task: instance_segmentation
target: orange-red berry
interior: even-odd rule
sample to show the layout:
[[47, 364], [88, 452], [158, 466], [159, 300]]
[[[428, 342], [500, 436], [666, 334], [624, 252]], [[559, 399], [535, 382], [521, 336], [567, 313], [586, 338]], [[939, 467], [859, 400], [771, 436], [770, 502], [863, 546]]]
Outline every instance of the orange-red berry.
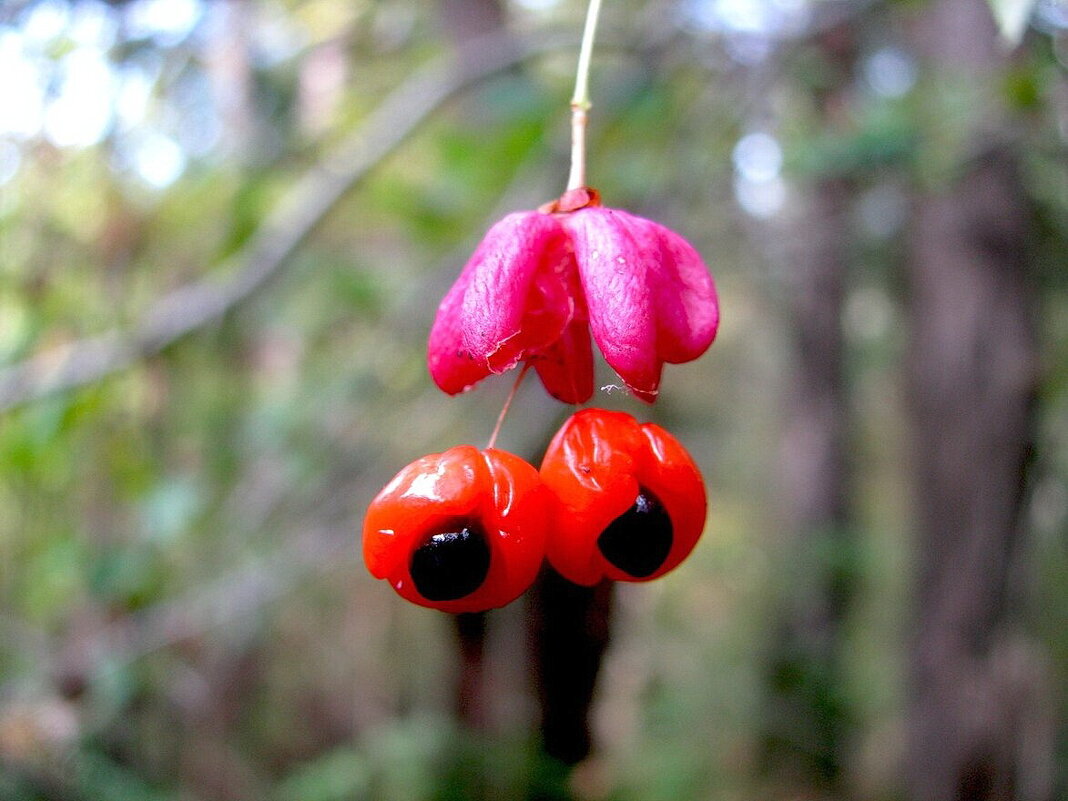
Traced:
[[577, 584], [592, 585], [605, 578], [624, 581], [653, 580], [674, 568], [691, 553], [704, 528], [707, 506], [705, 487], [700, 471], [684, 447], [669, 433], [653, 423], [641, 424], [629, 414], [590, 408], [574, 413], [552, 440], [541, 467], [542, 480], [557, 498], [547, 542], [547, 559], [560, 574]]
[[372, 501], [364, 521], [363, 549], [366, 566], [375, 577], [387, 580], [400, 595], [414, 603], [452, 613], [480, 611], [508, 604], [531, 585], [543, 560], [552, 499], [533, 466], [516, 456], [493, 448], [480, 451], [469, 445], [459, 445], [439, 454], [428, 455], [406, 466]]

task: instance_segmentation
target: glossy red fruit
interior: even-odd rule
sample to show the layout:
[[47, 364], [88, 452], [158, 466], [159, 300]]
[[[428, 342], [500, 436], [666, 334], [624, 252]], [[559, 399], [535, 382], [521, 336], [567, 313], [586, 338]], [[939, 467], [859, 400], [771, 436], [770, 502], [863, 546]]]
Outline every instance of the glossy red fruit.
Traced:
[[577, 584], [592, 585], [605, 578], [624, 581], [644, 581], [656, 578], [676, 567], [693, 549], [703, 530], [708, 504], [703, 479], [691, 456], [671, 434], [653, 423], [641, 424], [629, 414], [590, 408], [577, 412], [567, 421], [551, 442], [541, 467], [542, 479], [557, 499], [547, 543], [547, 559], [560, 574]]
[[364, 521], [363, 548], [365, 563], [375, 577], [387, 580], [399, 594], [413, 603], [453, 613], [480, 611], [508, 604], [529, 587], [543, 562], [551, 498], [534, 467], [517, 456], [491, 448], [481, 451], [469, 445], [459, 445], [439, 454], [427, 455], [403, 468], [371, 503]]

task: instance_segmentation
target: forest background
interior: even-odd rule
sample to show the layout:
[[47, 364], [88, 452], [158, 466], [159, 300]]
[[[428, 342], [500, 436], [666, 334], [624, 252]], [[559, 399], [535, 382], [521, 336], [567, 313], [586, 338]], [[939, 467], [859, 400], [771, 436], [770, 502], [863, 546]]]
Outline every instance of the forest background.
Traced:
[[[593, 750], [561, 754], [540, 722], [558, 700], [545, 690], [542, 593], [480, 618], [454, 618], [407, 604], [363, 570], [356, 535], [368, 500], [402, 465], [423, 454], [487, 439], [512, 381], [494, 378], [458, 399], [437, 392], [425, 371], [425, 337], [440, 297], [494, 219], [557, 197], [567, 179], [569, 95], [584, 7], [573, 0], [130, 0], [4, 0], [0, 15], [0, 799], [311, 801], [457, 799], [1068, 799], [1068, 7], [1055, 0], [607, 0], [593, 66], [589, 177], [607, 202], [664, 223], [692, 240], [717, 278], [724, 318], [717, 343], [700, 361], [667, 369], [660, 401], [647, 408], [617, 391], [605, 370], [594, 402], [669, 425], [703, 466], [712, 504], [705, 536], [691, 559], [660, 582], [616, 587], [573, 654], [575, 675], [591, 678], [604, 648], [588, 721]], [[536, 462], [567, 410], [529, 380], [519, 392], [498, 444]]]

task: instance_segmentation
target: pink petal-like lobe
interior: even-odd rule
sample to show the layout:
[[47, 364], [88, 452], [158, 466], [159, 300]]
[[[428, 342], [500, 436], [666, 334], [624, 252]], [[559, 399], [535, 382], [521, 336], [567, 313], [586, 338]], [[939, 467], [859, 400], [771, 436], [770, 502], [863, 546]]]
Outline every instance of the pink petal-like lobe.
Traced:
[[514, 367], [522, 358], [558, 339], [571, 316], [573, 303], [567, 290], [563, 264], [567, 257], [566, 243], [558, 222], [552, 216], [534, 212], [510, 214], [491, 228], [464, 270], [468, 278], [460, 314], [460, 322], [465, 347], [477, 361], [484, 361], [492, 372], [499, 373]]
[[533, 212], [518, 212], [505, 217], [490, 229], [440, 304], [428, 341], [428, 365], [435, 383], [448, 394], [459, 394], [490, 374], [506, 371], [532, 352], [558, 340], [573, 313], [574, 301], [567, 287], [566, 273], [571, 259], [559, 223], [549, 215]]
[[563, 221], [571, 236], [587, 304], [591, 331], [607, 362], [613, 367], [636, 396], [649, 403], [656, 399], [663, 362], [679, 363], [695, 359], [707, 349], [714, 338], [718, 324], [718, 302], [712, 277], [695, 249], [679, 235], [657, 223], [617, 209], [591, 207], [567, 215]]
[[573, 255], [569, 249], [561, 277], [571, 301], [571, 315], [568, 323], [556, 341], [539, 351], [531, 360], [544, 386], [551, 396], [565, 403], [577, 404], [589, 400], [593, 393], [593, 361], [587, 313], [580, 280]]
[[477, 361], [464, 345], [460, 312], [467, 283], [463, 274], [440, 302], [437, 316], [429, 334], [428, 351], [428, 367], [432, 378], [437, 386], [446, 393], [454, 395], [463, 392], [491, 373], [484, 361]]
[[566, 216], [563, 221], [571, 236], [587, 305], [591, 332], [609, 365], [616, 371], [636, 396], [648, 402], [654, 401], [658, 390], [662, 361], [657, 355], [655, 298], [650, 275], [656, 268], [654, 263], [659, 257], [659, 243], [645, 228], [631, 223], [632, 216], [622, 211], [600, 207], [582, 209]]
[[558, 341], [541, 351], [532, 362], [545, 388], [551, 396], [564, 403], [575, 404], [587, 402], [593, 394], [593, 362], [588, 323], [584, 317], [575, 317], [567, 326]]
[[696, 359], [708, 349], [715, 337], [719, 320], [718, 300], [712, 276], [697, 251], [683, 238], [669, 229], [653, 221], [641, 220], [655, 234], [660, 246], [660, 257], [657, 261], [654, 282], [654, 294], [657, 313], [658, 352], [665, 362], [682, 363]]
[[463, 391], [492, 373], [501, 373], [528, 359], [551, 395], [567, 403], [584, 403], [593, 393], [591, 334], [609, 364], [637, 397], [651, 404], [657, 397], [663, 364], [691, 361], [701, 355], [713, 341], [719, 321], [718, 302], [713, 279], [698, 253], [686, 240], [661, 224], [590, 201], [583, 205], [553, 203], [540, 211], [511, 213], [491, 228], [440, 305], [428, 342], [428, 364], [436, 385], [452, 395]]

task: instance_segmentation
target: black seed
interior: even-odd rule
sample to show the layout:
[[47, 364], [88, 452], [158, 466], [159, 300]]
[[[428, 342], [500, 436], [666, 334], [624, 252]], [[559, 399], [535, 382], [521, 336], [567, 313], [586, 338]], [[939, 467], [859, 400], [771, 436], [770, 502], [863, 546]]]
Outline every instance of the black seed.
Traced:
[[481, 586], [487, 575], [490, 563], [490, 551], [485, 539], [479, 530], [472, 526], [464, 526], [458, 531], [444, 532], [432, 535], [428, 541], [413, 552], [410, 563], [410, 573], [416, 588], [422, 596], [431, 601], [456, 600], [469, 594]]
[[649, 576], [662, 566], [671, 549], [673, 538], [673, 527], [670, 517], [659, 500], [645, 488], [639, 488], [639, 493], [632, 507], [613, 521], [599, 536], [597, 544], [604, 557], [614, 565], [635, 578], [643, 578]]

